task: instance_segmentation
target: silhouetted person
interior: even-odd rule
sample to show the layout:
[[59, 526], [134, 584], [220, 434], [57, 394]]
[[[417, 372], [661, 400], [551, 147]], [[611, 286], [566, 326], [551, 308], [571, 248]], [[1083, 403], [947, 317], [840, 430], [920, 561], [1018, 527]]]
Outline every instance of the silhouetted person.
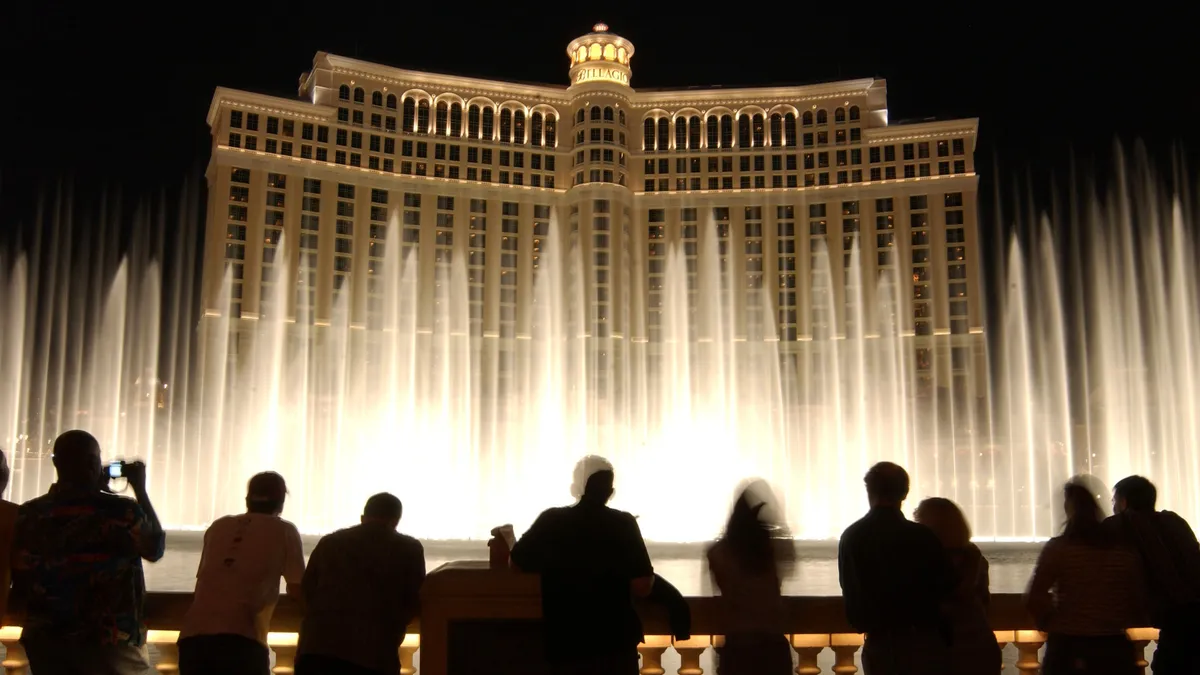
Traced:
[[[11, 584], [11, 566], [13, 554], [13, 541], [15, 534], [15, 527], [19, 509], [17, 505], [0, 498], [0, 622], [7, 613], [9, 593]], [[0, 449], [0, 496], [6, 491], [9, 483], [10, 475], [10, 470], [5, 453]]]
[[402, 502], [386, 492], [368, 498], [359, 525], [337, 531], [322, 538], [311, 555], [302, 585], [306, 611], [300, 631], [296, 667], [296, 675], [343, 675], [396, 674], [400, 668], [398, 652], [408, 626], [419, 612], [419, 594], [426, 572], [423, 547], [419, 541], [396, 531], [402, 515]]
[[1142, 476], [1130, 476], [1116, 483], [1113, 492], [1114, 515], [1104, 522], [1140, 554], [1145, 577], [1148, 606], [1153, 624], [1161, 629], [1153, 661], [1153, 670], [1156, 675], [1193, 674], [1200, 673], [1200, 596], [1200, 546], [1192, 529], [1183, 518], [1169, 511], [1156, 511], [1157, 492], [1154, 484]]
[[917, 522], [930, 528], [941, 542], [947, 553], [956, 576], [956, 586], [953, 594], [944, 610], [953, 628], [953, 635], [950, 646], [950, 672], [955, 675], [972, 675], [997, 672], [1002, 668], [1001, 650], [989, 623], [987, 609], [990, 601], [988, 561], [970, 540], [970, 528], [962, 512], [956, 504], [948, 499], [938, 497], [923, 500], [915, 510], [914, 517]]
[[165, 536], [146, 494], [146, 467], [138, 461], [124, 465], [125, 475], [137, 501], [106, 492], [108, 477], [102, 466], [100, 448], [96, 439], [84, 431], [63, 432], [55, 441], [52, 456], [58, 479], [47, 494], [22, 504], [16, 526], [13, 594], [23, 600], [26, 610], [21, 641], [27, 653], [31, 671], [43, 675], [66, 673], [153, 674], [148, 658], [144, 614], [145, 587], [142, 560], [157, 561], [164, 554]]
[[[554, 672], [565, 675], [636, 675], [640, 669], [637, 646], [644, 638], [641, 622], [633, 606], [633, 598], [649, 596], [653, 583], [653, 571], [646, 547], [634, 516], [606, 506], [613, 493], [614, 475], [611, 464], [601, 458], [589, 456], [576, 465], [573, 493], [580, 498], [575, 506], [552, 508], [541, 514], [512, 550], [512, 563], [522, 571], [540, 574], [547, 657]], [[587, 649], [579, 649], [578, 637], [586, 635]]]
[[726, 635], [724, 646], [717, 649], [720, 675], [786, 675], [792, 672], [791, 647], [785, 635], [786, 616], [781, 593], [782, 578], [789, 571], [794, 558], [794, 544], [779, 523], [773, 523], [763, 511], [769, 507], [770, 488], [761, 481], [754, 481], [742, 490], [734, 504], [723, 534], [706, 552], [709, 571], [720, 592], [719, 601]]
[[1126, 637], [1125, 629], [1142, 624], [1142, 570], [1135, 553], [1121, 543], [1117, 536], [1103, 524], [1099, 505], [1088, 487], [1070, 481], [1064, 488], [1064, 509], [1067, 518], [1061, 535], [1048, 540], [1040, 553], [1026, 596], [1028, 609], [1038, 621], [1038, 627], [1048, 633], [1042, 669], [1044, 675], [1087, 673], [1091, 675], [1132, 675], [1137, 672], [1134, 646]]
[[275, 472], [263, 472], [252, 477], [247, 486], [246, 513], [217, 519], [205, 532], [193, 602], [184, 619], [178, 644], [180, 675], [204, 675], [208, 673], [224, 673], [228, 675], [270, 675], [270, 658], [267, 637], [272, 616], [279, 597], [280, 578], [285, 581], [287, 594], [298, 598], [304, 570], [303, 550], [299, 532], [293, 524], [280, 518], [287, 493], [285, 480]]
[[848, 620], [855, 630], [866, 634], [862, 660], [866, 675], [892, 675], [943, 674], [949, 672], [948, 655], [950, 625], [941, 608], [952, 598], [955, 584], [953, 570], [938, 538], [929, 528], [907, 520], [900, 509], [909, 489], [909, 477], [903, 468], [890, 462], [879, 462], [866, 473], [865, 482], [870, 512], [844, 531], [839, 543], [839, 574]]

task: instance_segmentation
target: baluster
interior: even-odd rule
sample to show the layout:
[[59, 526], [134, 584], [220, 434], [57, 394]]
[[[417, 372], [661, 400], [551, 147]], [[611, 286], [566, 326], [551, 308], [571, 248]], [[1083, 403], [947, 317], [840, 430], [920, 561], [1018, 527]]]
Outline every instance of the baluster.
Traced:
[[1019, 653], [1016, 667], [1022, 673], [1028, 673], [1032, 675], [1037, 675], [1040, 671], [1039, 651], [1046, 640], [1046, 633], [1034, 630], [1015, 630], [1014, 643]]
[[798, 675], [819, 675], [820, 669], [818, 662], [819, 655], [824, 648], [830, 645], [830, 636], [826, 634], [793, 634], [791, 638], [791, 644], [798, 657], [798, 665], [794, 672]]
[[[1005, 646], [1009, 643], [1014, 641], [1015, 637], [1015, 631], [994, 631], [995, 636], [999, 647], [1002, 653]], [[1002, 662], [1000, 668], [1002, 672], [1005, 669]]]
[[178, 631], [151, 630], [147, 632], [147, 643], [157, 651], [158, 657], [155, 666], [157, 673], [179, 673], [177, 640], [179, 636]]
[[298, 633], [268, 633], [268, 644], [275, 654], [275, 666], [271, 671], [276, 675], [292, 675], [295, 670], [295, 662], [298, 640]]
[[1142, 675], [1145, 675], [1146, 669], [1150, 664], [1145, 657], [1145, 648], [1152, 640], [1156, 640], [1158, 636], [1158, 630], [1153, 628], [1134, 628], [1126, 630], [1127, 636], [1134, 645], [1136, 650], [1135, 659], [1135, 664]]
[[680, 655], [680, 667], [677, 675], [703, 675], [703, 670], [700, 666], [700, 657], [712, 642], [709, 635], [694, 635], [690, 639], [682, 641], [673, 641], [674, 650]]
[[414, 665], [414, 659], [420, 645], [420, 638], [419, 634], [406, 634], [399, 649], [400, 657], [400, 671], [401, 675], [415, 675], [417, 671]]
[[20, 627], [6, 626], [0, 629], [0, 644], [4, 645], [6, 653], [2, 666], [6, 675], [29, 675], [28, 660], [24, 650], [19, 641], [22, 629]]
[[662, 666], [661, 659], [667, 648], [671, 643], [670, 636], [652, 635], [646, 635], [644, 643], [639, 645], [638, 650], [642, 658], [641, 666], [639, 671], [640, 675], [665, 675], [665, 670]]
[[855, 654], [863, 644], [863, 634], [832, 634], [831, 639], [831, 646], [835, 654], [835, 663], [831, 671], [839, 675], [853, 675], [859, 671], [854, 662]]

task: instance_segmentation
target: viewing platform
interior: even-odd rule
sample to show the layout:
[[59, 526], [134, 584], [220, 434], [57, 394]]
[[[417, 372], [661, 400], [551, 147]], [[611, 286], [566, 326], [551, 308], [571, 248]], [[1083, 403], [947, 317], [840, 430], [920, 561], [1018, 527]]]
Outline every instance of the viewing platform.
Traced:
[[[550, 672], [543, 660], [539, 585], [537, 576], [489, 569], [486, 561], [446, 563], [429, 574], [422, 593], [423, 609], [400, 649], [402, 675], [540, 674]], [[863, 635], [853, 632], [846, 620], [841, 596], [795, 596], [786, 598], [789, 640], [798, 657], [797, 675], [818, 675], [823, 672], [852, 675], [859, 671], [855, 658], [863, 643]], [[665, 675], [664, 658], [672, 649], [679, 660], [678, 675], [704, 675], [703, 661], [707, 651], [723, 643], [723, 625], [717, 597], [689, 597], [693, 636], [684, 642], [671, 639], [665, 610], [657, 606], [639, 606], [647, 639], [640, 647], [642, 675]], [[992, 594], [989, 619], [1001, 648], [1012, 642], [1018, 652], [1016, 671], [1029, 674], [1040, 672], [1039, 652], [1046, 638], [1025, 610], [1019, 594]], [[176, 642], [180, 625], [193, 596], [189, 593], [149, 593], [147, 600], [147, 622], [150, 628], [149, 641], [156, 653], [156, 667], [160, 673], [178, 673]], [[275, 674], [292, 674], [302, 609], [284, 596], [276, 609], [268, 642], [276, 655]], [[19, 642], [21, 628], [7, 624], [0, 632], [0, 641], [7, 650], [3, 665], [6, 675], [28, 675], [28, 664]], [[1141, 648], [1139, 666], [1146, 673], [1145, 647], [1157, 638], [1157, 629], [1130, 627], [1129, 636]], [[578, 650], [588, 650], [588, 636], [578, 637]], [[819, 662], [827, 662], [832, 655], [832, 667], [825, 671]]]

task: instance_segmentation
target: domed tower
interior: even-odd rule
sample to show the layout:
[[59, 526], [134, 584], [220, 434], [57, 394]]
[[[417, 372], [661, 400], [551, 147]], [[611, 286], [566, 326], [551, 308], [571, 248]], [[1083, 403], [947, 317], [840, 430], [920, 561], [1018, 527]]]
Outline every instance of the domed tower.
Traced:
[[[566, 200], [566, 221], [582, 252], [588, 279], [589, 308], [588, 333], [595, 338], [613, 338], [618, 341], [627, 336], [630, 319], [628, 298], [637, 285], [632, 269], [630, 226], [633, 214], [633, 195], [629, 187], [631, 158], [628, 147], [634, 121], [630, 105], [631, 60], [634, 53], [634, 44], [608, 30], [606, 24], [598, 23], [591, 32], [572, 41], [566, 48], [570, 61], [569, 111], [573, 143], [571, 147], [572, 178]], [[611, 351], [599, 341], [596, 348], [607, 353]]]

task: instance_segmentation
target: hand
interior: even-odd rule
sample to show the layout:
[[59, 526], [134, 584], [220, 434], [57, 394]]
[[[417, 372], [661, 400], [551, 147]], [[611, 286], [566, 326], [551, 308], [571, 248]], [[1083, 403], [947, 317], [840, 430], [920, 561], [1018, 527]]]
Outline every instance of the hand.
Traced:
[[144, 462], [140, 461], [133, 461], [125, 464], [124, 469], [124, 476], [127, 480], [129, 485], [136, 492], [144, 492], [146, 488], [146, 467]]

